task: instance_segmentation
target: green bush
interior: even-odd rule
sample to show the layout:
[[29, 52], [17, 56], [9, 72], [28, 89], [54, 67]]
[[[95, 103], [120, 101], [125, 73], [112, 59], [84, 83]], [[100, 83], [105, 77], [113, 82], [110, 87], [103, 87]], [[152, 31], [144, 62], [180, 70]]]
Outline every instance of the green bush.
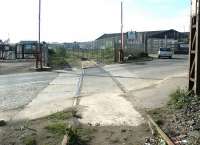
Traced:
[[92, 133], [93, 132], [89, 129], [83, 128], [85, 129], [81, 128], [78, 128], [71, 127], [67, 128], [67, 134], [69, 138], [69, 140], [68, 145], [87, 145], [87, 143], [91, 140], [91, 136], [90, 136]]
[[51, 56], [55, 56], [56, 54], [55, 50], [53, 49], [48, 49], [48, 55]]
[[178, 88], [177, 90], [170, 94], [170, 98], [171, 98], [168, 104], [173, 106], [174, 108], [179, 109], [183, 108], [183, 106], [189, 103], [190, 103], [191, 97], [191, 93], [183, 89]]
[[55, 53], [56, 51], [56, 56], [61, 57], [66, 57], [67, 53], [66, 49], [64, 48], [60, 48], [56, 49]]

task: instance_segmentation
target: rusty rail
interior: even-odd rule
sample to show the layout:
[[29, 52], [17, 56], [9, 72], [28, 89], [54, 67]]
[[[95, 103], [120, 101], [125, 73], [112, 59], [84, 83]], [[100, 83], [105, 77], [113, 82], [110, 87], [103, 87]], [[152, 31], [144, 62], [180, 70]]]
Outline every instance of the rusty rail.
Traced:
[[147, 115], [148, 120], [149, 120], [154, 127], [155, 127], [157, 131], [165, 141], [168, 145], [175, 145], [171, 140], [162, 130], [151, 117], [150, 115]]

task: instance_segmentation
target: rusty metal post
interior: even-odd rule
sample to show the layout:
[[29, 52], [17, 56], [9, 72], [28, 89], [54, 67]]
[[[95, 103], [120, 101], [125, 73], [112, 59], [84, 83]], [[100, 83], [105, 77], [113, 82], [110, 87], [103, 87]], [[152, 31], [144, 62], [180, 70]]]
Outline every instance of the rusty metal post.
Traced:
[[193, 91], [196, 95], [200, 95], [200, 4], [200, 0], [196, 0], [194, 4], [194, 1], [192, 1], [192, 7], [195, 3], [195, 12], [194, 14], [192, 10], [191, 13], [191, 17], [190, 34], [190, 43], [189, 60], [189, 91]]
[[148, 45], [147, 47], [148, 43], [148, 37], [146, 32], [144, 35], [144, 51], [147, 55], [148, 53]]
[[124, 48], [124, 40], [123, 27], [123, 2], [121, 2], [121, 48], [119, 50], [119, 62], [123, 62], [124, 56], [124, 52], [123, 54]]
[[38, 18], [39, 22], [38, 23], [38, 48], [36, 60], [36, 68], [38, 68], [38, 62], [40, 62], [40, 68], [41, 70], [43, 66], [42, 65], [42, 55], [41, 40], [41, 0], [39, 0], [39, 11]]
[[195, 70], [196, 71], [195, 74], [196, 81], [195, 82], [195, 93], [198, 95], [200, 95], [200, 0], [198, 0], [198, 3], [197, 10], [198, 8], [197, 12], [197, 16], [196, 31], [197, 35], [196, 44], [196, 53], [195, 51], [196, 55], [195, 60], [196, 61]]

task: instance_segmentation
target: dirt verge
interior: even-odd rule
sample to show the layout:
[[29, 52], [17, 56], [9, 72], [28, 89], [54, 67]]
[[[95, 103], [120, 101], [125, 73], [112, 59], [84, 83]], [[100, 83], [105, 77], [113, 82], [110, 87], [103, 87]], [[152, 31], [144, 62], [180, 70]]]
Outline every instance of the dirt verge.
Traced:
[[34, 70], [30, 68], [34, 67], [35, 63], [33, 60], [29, 60], [29, 61], [20, 62], [14, 61], [16, 62], [12, 61], [14, 62], [0, 62], [0, 75], [6, 74], [21, 73], [27, 72], [31, 72]]
[[156, 109], [149, 111], [149, 112], [157, 123], [169, 137], [173, 140], [175, 144], [184, 145], [199, 145], [200, 143], [200, 98], [192, 95], [190, 95], [186, 92], [179, 90], [178, 90], [173, 94], [171, 96], [171, 100], [168, 104], [168, 105], [162, 108]]
[[[74, 117], [77, 117], [76, 113], [73, 108], [65, 111], [56, 113], [52, 115], [40, 119], [34, 120], [25, 120], [17, 122], [7, 122], [7, 125], [0, 127], [0, 139], [1, 145], [56, 145], [61, 144], [63, 137], [69, 130], [69, 126], [74, 125], [73, 123]], [[150, 136], [150, 131], [147, 124], [143, 124], [139, 126], [135, 127], [131, 126], [101, 126], [97, 123], [94, 127], [89, 124], [80, 124], [75, 127], [75, 134], [70, 138], [77, 143], [72, 143], [69, 145], [107, 145], [105, 144], [114, 145], [123, 145], [121, 144], [130, 145], [142, 145], [145, 141], [145, 137]]]

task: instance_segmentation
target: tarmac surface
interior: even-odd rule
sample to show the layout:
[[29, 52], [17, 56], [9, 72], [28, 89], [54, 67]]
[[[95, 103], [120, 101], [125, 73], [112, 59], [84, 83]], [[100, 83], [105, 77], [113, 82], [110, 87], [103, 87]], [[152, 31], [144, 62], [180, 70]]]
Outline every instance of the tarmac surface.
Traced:
[[169, 98], [169, 94], [178, 88], [182, 88], [187, 89], [188, 63], [188, 57], [185, 55], [177, 55], [170, 59], [155, 59], [152, 61], [143, 62], [139, 62], [134, 64], [117, 64], [105, 66], [104, 69], [117, 79], [120, 83], [125, 89], [128, 93], [127, 99], [134, 104], [135, 107], [145, 109], [151, 109], [158, 108], [164, 106], [168, 102]]
[[54, 80], [49, 83], [49, 84], [45, 89], [41, 90], [39, 94], [21, 111], [16, 115], [14, 119], [20, 120], [21, 119], [35, 119], [43, 117], [56, 112], [64, 110], [64, 109], [72, 107], [72, 106], [74, 99], [74, 93], [76, 89], [76, 87], [77, 81], [79, 77], [77, 74], [73, 73], [69, 74], [65, 73], [60, 73]]
[[47, 72], [33, 72], [31, 73], [21, 73], [5, 75], [0, 75], [0, 118], [2, 119], [6, 119], [3, 117], [9, 118], [11, 118], [7, 116], [13, 116], [13, 113], [17, 112], [22, 109], [34, 99], [42, 90], [46, 88], [49, 84], [57, 75], [57, 73]]
[[33, 72], [35, 73], [26, 73], [16, 74], [4, 75], [0, 75], [0, 110], [5, 110], [3, 111], [19, 108], [32, 101], [37, 94], [47, 86], [48, 86], [49, 82], [54, 79], [57, 75], [56, 73], [42, 72], [44, 73]]

